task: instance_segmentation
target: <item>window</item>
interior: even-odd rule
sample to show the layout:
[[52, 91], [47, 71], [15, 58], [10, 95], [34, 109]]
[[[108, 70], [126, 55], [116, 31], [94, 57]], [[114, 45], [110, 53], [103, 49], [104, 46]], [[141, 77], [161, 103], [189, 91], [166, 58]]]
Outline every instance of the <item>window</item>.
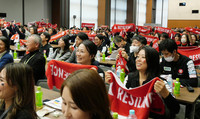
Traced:
[[111, 19], [110, 23], [110, 27], [111, 27], [115, 24], [126, 24], [127, 8], [127, 0], [111, 0], [111, 15], [110, 19]]
[[[97, 25], [98, 15], [98, 0], [70, 0], [70, 27], [73, 27], [74, 25], [79, 28], [81, 27], [81, 23], [95, 23], [95, 28], [96, 30], [98, 23]], [[73, 17], [75, 14], [76, 16], [75, 21]], [[82, 15], [81, 17], [81, 13], [82, 11]]]

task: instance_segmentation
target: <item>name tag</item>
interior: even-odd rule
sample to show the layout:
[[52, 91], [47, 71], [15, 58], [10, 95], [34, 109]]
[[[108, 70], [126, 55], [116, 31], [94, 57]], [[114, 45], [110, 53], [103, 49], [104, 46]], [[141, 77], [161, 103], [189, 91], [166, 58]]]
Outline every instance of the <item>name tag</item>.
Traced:
[[164, 71], [171, 71], [171, 67], [164, 67]]

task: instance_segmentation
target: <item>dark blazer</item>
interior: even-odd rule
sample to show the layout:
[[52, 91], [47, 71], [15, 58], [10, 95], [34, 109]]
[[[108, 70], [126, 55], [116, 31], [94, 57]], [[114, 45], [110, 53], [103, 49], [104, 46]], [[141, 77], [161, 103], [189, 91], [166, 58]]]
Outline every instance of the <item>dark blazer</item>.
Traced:
[[13, 61], [13, 57], [8, 53], [10, 52], [6, 52], [0, 59], [0, 69], [4, 67], [3, 66], [9, 63], [12, 63]]
[[33, 70], [35, 82], [36, 85], [38, 83], [36, 82], [40, 79], [44, 79], [46, 78], [45, 75], [45, 65], [46, 61], [42, 53], [40, 52], [38, 51], [40, 50], [35, 50], [37, 51], [31, 52], [23, 57], [20, 62], [27, 64], [31, 66]]

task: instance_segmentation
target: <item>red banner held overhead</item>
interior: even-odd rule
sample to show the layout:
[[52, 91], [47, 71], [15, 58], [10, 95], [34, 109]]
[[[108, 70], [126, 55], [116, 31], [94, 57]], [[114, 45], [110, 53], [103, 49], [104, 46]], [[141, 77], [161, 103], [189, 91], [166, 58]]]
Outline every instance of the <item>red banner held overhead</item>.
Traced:
[[94, 27], [95, 27], [95, 23], [82, 23], [81, 26], [81, 28], [88, 27], [90, 29]]
[[159, 37], [154, 37], [154, 36], [139, 34], [145, 37], [147, 41], [147, 43], [148, 45], [156, 39], [160, 40], [157, 38]]
[[190, 32], [192, 32], [196, 34], [200, 34], [200, 29], [190, 28], [191, 27], [186, 27], [185, 29]]
[[66, 35], [67, 33], [67, 31], [61, 31], [63, 32], [58, 32], [58, 33], [50, 37], [52, 38], [48, 41], [51, 42], [60, 38]]
[[52, 60], [48, 63], [47, 71], [46, 69], [47, 82], [50, 89], [52, 89], [54, 85], [55, 87], [56, 85], [56, 88], [60, 89], [63, 82], [70, 74], [77, 70], [82, 69], [91, 69], [93, 67], [97, 69], [97, 67], [93, 65], [85, 65], [69, 63], [60, 61]]
[[188, 49], [186, 48], [182, 49], [184, 48], [180, 49], [179, 47], [178, 51], [179, 53], [188, 57], [193, 60], [193, 61], [195, 65], [195, 66], [200, 65], [200, 47], [195, 47], [197, 48]]
[[159, 26], [155, 27], [155, 33], [158, 33], [162, 34], [163, 32], [167, 33], [170, 38], [171, 36], [171, 29], [170, 28], [158, 27]]
[[120, 115], [124, 116], [128, 116], [129, 115], [129, 111], [130, 109], [134, 109], [137, 117], [137, 119], [146, 119], [149, 117], [149, 113], [150, 111], [158, 114], [164, 114], [165, 110], [164, 104], [161, 98], [158, 94], [154, 92], [154, 84], [157, 80], [161, 80], [158, 78], [156, 78], [145, 84], [141, 86], [131, 89], [126, 89], [118, 77], [112, 72], [110, 72], [111, 76], [111, 81], [109, 89], [109, 97], [111, 106], [111, 110], [112, 112], [116, 112]]
[[96, 34], [91, 34], [87, 33], [89, 40], [90, 40], [94, 42]]
[[139, 33], [148, 34], [150, 33], [152, 29], [151, 28], [150, 26], [137, 26], [138, 30]]
[[125, 29], [127, 33], [128, 32], [134, 32], [136, 28], [135, 24], [131, 23], [132, 24], [114, 24], [112, 27], [112, 32], [115, 33], [120, 32]]
[[37, 29], [38, 33], [46, 32], [44, 31], [46, 30], [42, 27], [38, 28]]

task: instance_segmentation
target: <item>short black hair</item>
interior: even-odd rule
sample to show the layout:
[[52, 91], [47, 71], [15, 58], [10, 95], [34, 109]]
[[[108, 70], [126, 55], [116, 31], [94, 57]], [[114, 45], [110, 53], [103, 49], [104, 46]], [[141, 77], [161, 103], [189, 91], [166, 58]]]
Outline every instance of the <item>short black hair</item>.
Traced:
[[134, 38], [135, 39], [141, 43], [141, 44], [146, 45], [147, 43], [147, 41], [145, 37], [140, 35], [136, 35], [138, 36], [134, 36], [131, 38], [131, 42], [133, 42]]
[[175, 41], [171, 39], [167, 39], [163, 40], [160, 42], [159, 49], [161, 51], [167, 50], [168, 52], [173, 53], [174, 50], [178, 51], [177, 50], [177, 45]]
[[162, 37], [166, 39], [170, 38], [169, 37], [169, 35], [165, 32], [163, 32], [160, 37]]
[[114, 42], [117, 43], [123, 41], [125, 39], [121, 36], [118, 35], [114, 37]]
[[82, 41], [87, 40], [89, 40], [89, 38], [87, 34], [83, 32], [79, 32], [77, 35]]
[[101, 40], [104, 40], [104, 36], [101, 34], [97, 34], [96, 37], [97, 37]]
[[49, 33], [45, 32], [41, 33], [46, 36], [44, 37], [48, 39], [47, 41], [48, 43], [51, 37]]

